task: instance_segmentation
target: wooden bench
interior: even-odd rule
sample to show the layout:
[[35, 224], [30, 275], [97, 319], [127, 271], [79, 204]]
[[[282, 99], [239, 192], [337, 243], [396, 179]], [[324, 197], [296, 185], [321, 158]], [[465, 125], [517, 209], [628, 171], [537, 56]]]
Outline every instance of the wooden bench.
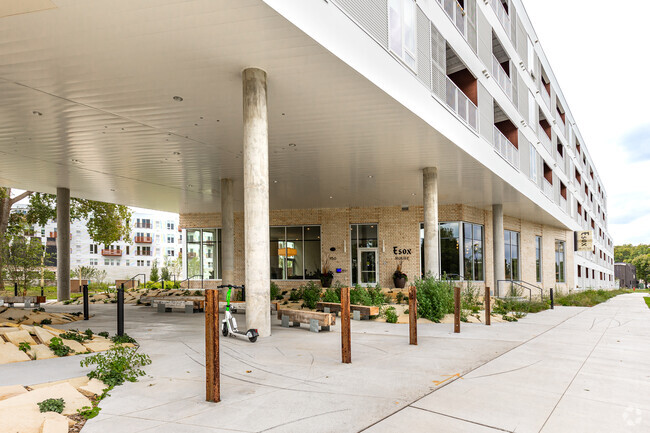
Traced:
[[278, 319], [282, 320], [282, 327], [289, 327], [289, 322], [291, 322], [293, 327], [299, 327], [301, 323], [305, 323], [310, 324], [310, 332], [319, 332], [319, 326], [321, 331], [329, 331], [331, 326], [336, 323], [336, 315], [329, 313], [287, 309], [278, 309], [277, 314]]
[[9, 307], [13, 307], [15, 303], [21, 303], [25, 304], [25, 308], [32, 308], [32, 303], [35, 308], [39, 308], [41, 303], [46, 303], [46, 296], [5, 296], [0, 298], [5, 303], [9, 305]]
[[[379, 306], [350, 305], [351, 312], [359, 311], [359, 319], [356, 320], [366, 319], [366, 320], [370, 318], [370, 316], [375, 316], [379, 315]], [[341, 303], [322, 302], [318, 302], [315, 308], [319, 311], [323, 311], [327, 308], [329, 308], [329, 312], [337, 314], [341, 312]]]
[[170, 312], [174, 309], [182, 309], [187, 313], [192, 313], [196, 311], [200, 312], [204, 311], [205, 303], [205, 298], [201, 296], [143, 296], [139, 299], [142, 304], [148, 304], [154, 307], [157, 307], [159, 312]]

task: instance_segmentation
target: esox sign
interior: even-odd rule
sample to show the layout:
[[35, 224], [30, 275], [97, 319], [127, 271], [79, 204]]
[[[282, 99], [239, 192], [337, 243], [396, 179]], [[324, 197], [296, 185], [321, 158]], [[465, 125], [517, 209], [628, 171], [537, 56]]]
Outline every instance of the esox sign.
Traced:
[[394, 258], [397, 260], [408, 260], [409, 258], [408, 256], [412, 255], [412, 249], [408, 248], [399, 248], [396, 246], [393, 247], [393, 252], [396, 257]]
[[574, 233], [574, 251], [586, 251], [593, 252], [593, 231], [578, 231]]

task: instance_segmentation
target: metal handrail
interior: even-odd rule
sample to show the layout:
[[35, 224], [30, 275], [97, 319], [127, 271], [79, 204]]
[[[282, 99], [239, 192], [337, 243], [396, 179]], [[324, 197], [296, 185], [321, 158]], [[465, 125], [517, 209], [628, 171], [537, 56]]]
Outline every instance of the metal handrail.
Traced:
[[542, 288], [528, 282], [520, 280], [497, 280], [497, 291], [498, 297], [505, 297], [501, 296], [500, 283], [509, 283], [516, 286], [529, 291], [529, 300], [532, 301], [532, 290], [540, 290], [540, 299], [544, 300], [543, 292]]
[[[134, 281], [137, 277], [142, 276], [143, 276], [143, 285], [146, 284], [146, 274], [142, 273], [138, 274], [136, 274], [136, 275], [129, 279], [129, 281]], [[131, 286], [133, 289], [133, 284]]]

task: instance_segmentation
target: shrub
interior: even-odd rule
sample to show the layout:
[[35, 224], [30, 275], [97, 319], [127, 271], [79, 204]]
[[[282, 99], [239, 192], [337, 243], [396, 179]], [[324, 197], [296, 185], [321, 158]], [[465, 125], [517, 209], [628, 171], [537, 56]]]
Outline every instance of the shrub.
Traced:
[[482, 305], [479, 302], [479, 293], [480, 291], [478, 287], [473, 285], [472, 282], [468, 281], [465, 287], [462, 288], [461, 293], [461, 308], [474, 311]]
[[56, 356], [61, 357], [67, 356], [69, 354], [74, 352], [70, 347], [64, 344], [61, 338], [57, 337], [53, 337], [50, 341], [49, 348], [53, 351]]
[[367, 290], [371, 300], [371, 305], [380, 306], [387, 303], [387, 298], [383, 291], [378, 283], [375, 287], [371, 288], [367, 288]]
[[283, 297], [280, 293], [280, 289], [275, 282], [271, 282], [270, 285], [270, 298], [272, 301], [275, 300], [279, 300], [283, 299]]
[[25, 352], [26, 352], [31, 349], [31, 347], [30, 343], [26, 342], [20, 342], [18, 346], [19, 350]]
[[133, 338], [127, 335], [128, 334], [124, 334], [121, 336], [115, 335], [110, 339], [116, 344], [128, 343], [137, 344], [137, 341]]
[[418, 316], [426, 318], [435, 322], [438, 322], [447, 314], [453, 313], [453, 290], [451, 281], [438, 280], [430, 276], [415, 282], [417, 290], [418, 312]]
[[289, 300], [293, 302], [296, 302], [302, 299], [302, 289], [292, 289], [292, 290], [290, 293]]
[[138, 368], [140, 367], [151, 364], [151, 359], [145, 354], [137, 353], [137, 348], [130, 348], [122, 346], [114, 346], [106, 352], [87, 357], [79, 363], [83, 367], [94, 365], [98, 366], [86, 375], [90, 378], [96, 378], [102, 381], [110, 387], [121, 385], [126, 381], [132, 382], [136, 382], [138, 377], [146, 375], [143, 371]]
[[558, 305], [567, 306], [575, 306], [590, 307], [606, 301], [607, 300], [618, 295], [629, 292], [622, 290], [617, 290], [607, 291], [600, 289], [602, 290], [587, 290], [562, 296], [556, 296], [555, 301]]
[[357, 283], [353, 288], [350, 289], [350, 303], [353, 305], [372, 305], [372, 298], [366, 289], [362, 287]]
[[192, 294], [195, 296], [203, 296], [203, 292], [199, 291], [201, 290], [197, 290]]
[[339, 303], [341, 302], [340, 298], [341, 290], [340, 288], [328, 288], [323, 292], [322, 299], [324, 302]]
[[81, 343], [86, 340], [89, 339], [85, 334], [81, 334], [77, 332], [73, 332], [69, 331], [59, 335], [60, 338], [68, 340], [73, 340]]
[[90, 329], [86, 329], [84, 332], [85, 336], [86, 334], [87, 339], [92, 339], [93, 335], [93, 331]]
[[392, 307], [388, 307], [385, 311], [386, 322], [391, 323], [397, 323], [398, 317], [395, 308], [391, 306]]
[[48, 412], [55, 412], [61, 414], [63, 411], [65, 404], [64, 400], [61, 398], [56, 399], [50, 398], [38, 403], [37, 402], [38, 406], [41, 413]]
[[401, 291], [396, 294], [396, 300], [398, 304], [401, 304], [405, 297], [404, 293], [401, 292]]
[[109, 338], [109, 333], [105, 331], [101, 331], [103, 332], [99, 332], [97, 335], [101, 336], [105, 338]]
[[308, 282], [308, 283], [301, 287], [303, 303], [303, 307], [308, 307], [306, 308], [312, 309], [316, 308], [316, 304], [320, 299], [322, 289], [318, 286], [312, 281]]
[[51, 319], [47, 318], [42, 320], [41, 320], [40, 324], [43, 325], [51, 325], [52, 323]]

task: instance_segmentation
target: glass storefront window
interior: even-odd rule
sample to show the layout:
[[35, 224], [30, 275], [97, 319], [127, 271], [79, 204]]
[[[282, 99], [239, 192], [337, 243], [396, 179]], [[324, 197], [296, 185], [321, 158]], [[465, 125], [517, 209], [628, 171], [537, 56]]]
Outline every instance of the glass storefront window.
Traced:
[[565, 282], [565, 242], [556, 240], [555, 245], [555, 250], [556, 272], [556, 282], [561, 282], [561, 283]]
[[514, 231], [504, 230], [505, 261], [505, 279], [514, 281], [519, 280], [519, 233]]
[[187, 278], [200, 278], [212, 280], [220, 279], [221, 271], [221, 242], [221, 229], [188, 229], [186, 232], [186, 254], [185, 258], [186, 274]]
[[537, 235], [535, 240], [536, 254], [536, 281], [541, 283], [542, 279], [542, 237]]
[[441, 274], [446, 276], [447, 278], [457, 280], [461, 278], [460, 269], [460, 254], [459, 223], [457, 222], [441, 223], [439, 227], [440, 249], [440, 256]]
[[270, 227], [270, 279], [316, 279], [316, 272], [320, 269], [321, 255], [320, 226], [292, 226], [290, 227]]
[[[350, 237], [351, 241], [351, 246], [350, 250], [351, 258], [351, 274], [352, 284], [367, 283], [376, 282], [378, 269], [376, 263], [370, 263], [372, 257], [377, 257], [362, 251], [363, 257], [359, 258], [360, 250], [367, 248], [378, 248], [378, 224], [354, 224], [350, 226], [351, 233]], [[362, 277], [360, 282], [359, 260], [363, 261]]]
[[[484, 227], [478, 224], [459, 222], [444, 222], [439, 224], [441, 273], [446, 274], [447, 278], [459, 280], [461, 277], [466, 280], [484, 281]], [[420, 254], [421, 276], [424, 277], [424, 224], [420, 222]], [[463, 251], [459, 250], [462, 243]], [[463, 229], [460, 231], [461, 224]]]
[[465, 280], [481, 281], [484, 279], [483, 274], [483, 226], [477, 224], [467, 223], [463, 223], [464, 231], [463, 230], [464, 252], [464, 276]]

